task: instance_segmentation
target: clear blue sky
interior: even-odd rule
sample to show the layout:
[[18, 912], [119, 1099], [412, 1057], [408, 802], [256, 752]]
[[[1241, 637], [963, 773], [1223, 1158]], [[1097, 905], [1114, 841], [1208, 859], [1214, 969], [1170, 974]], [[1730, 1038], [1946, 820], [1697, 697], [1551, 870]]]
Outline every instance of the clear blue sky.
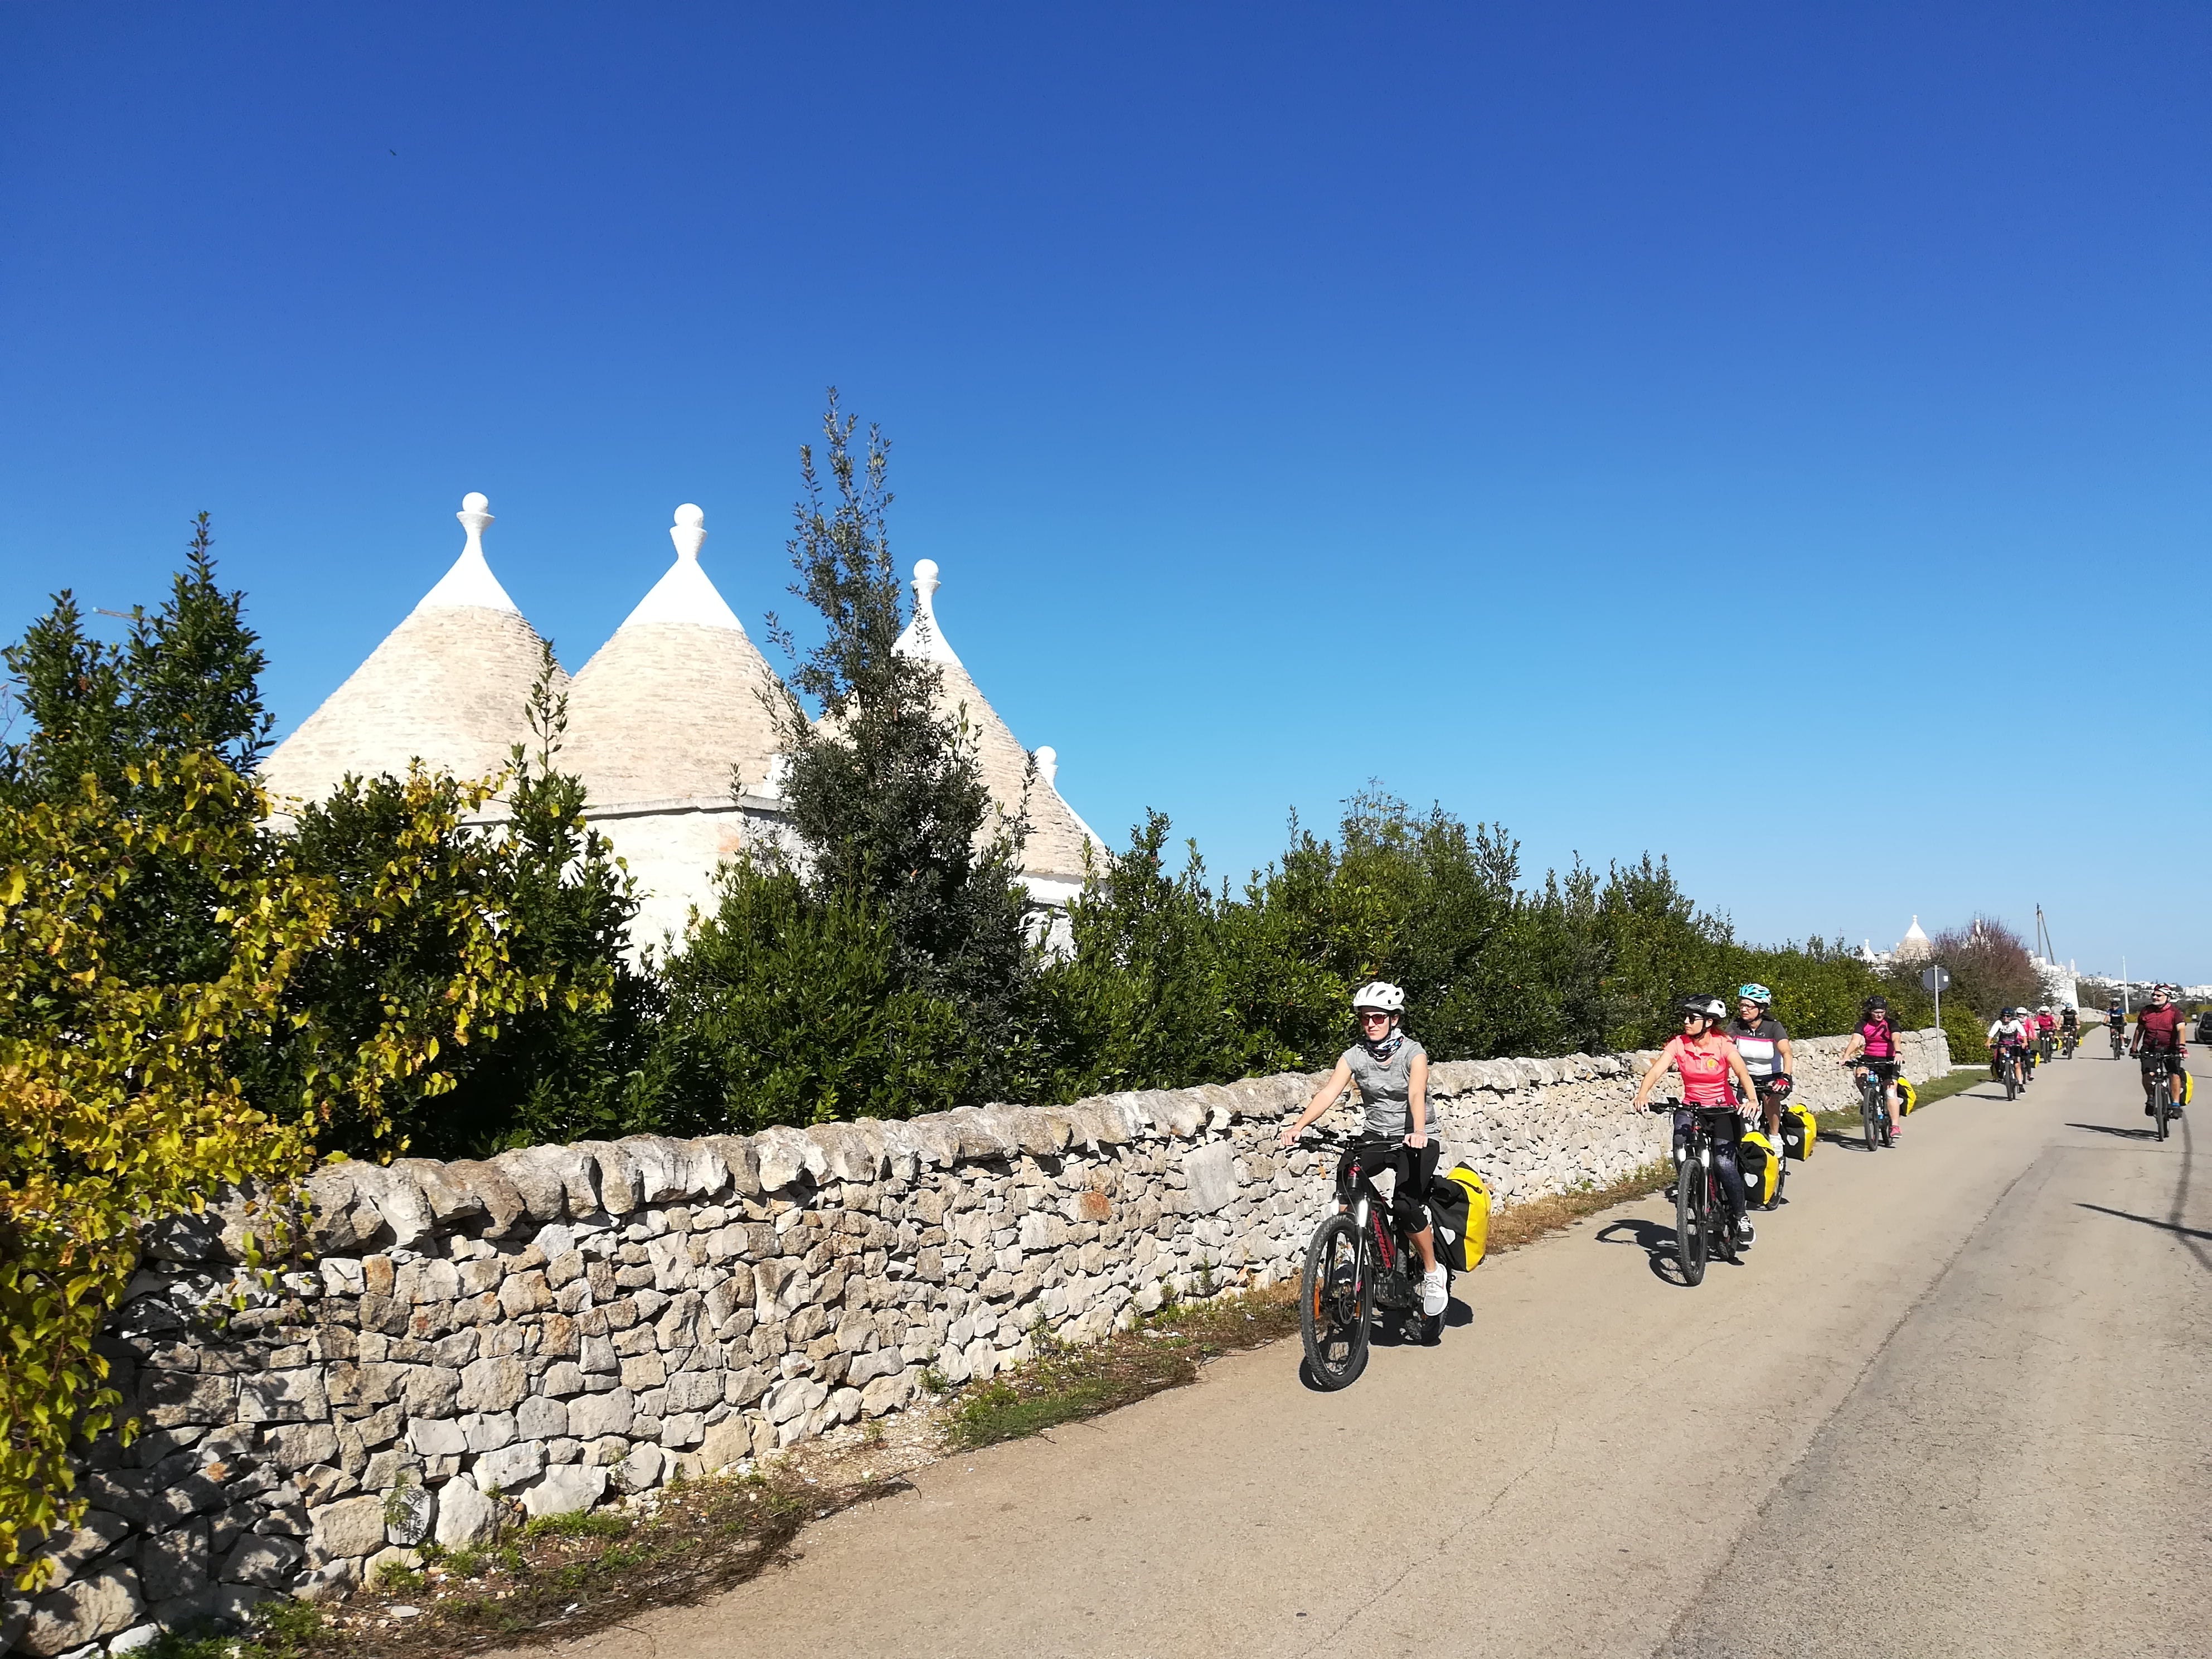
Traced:
[[[289, 729], [347, 674], [452, 560], [463, 492], [490, 495], [494, 568], [574, 669], [665, 568], [673, 506], [707, 508], [708, 568], [750, 627], [781, 599], [795, 459], [829, 382], [895, 437], [895, 551], [941, 562], [945, 629], [1023, 740], [1060, 749], [1065, 793], [1109, 838], [1156, 805], [1231, 873], [1273, 854], [1290, 806], [1322, 823], [1366, 778], [1519, 834], [1530, 865], [1667, 852], [1695, 895], [1753, 937], [1873, 936], [2045, 905], [2063, 955], [2212, 980], [2203, 759], [2212, 16], [2203, 6], [599, 7], [383, 4], [374, 7], [7, 5], [0, 21], [0, 628], [12, 637], [60, 585], [108, 608], [154, 599], [202, 507], [274, 659], [267, 690]], [[2200, 733], [2185, 767], [2142, 721], [2161, 706]], [[2051, 762], [2019, 763], [2039, 726]]]

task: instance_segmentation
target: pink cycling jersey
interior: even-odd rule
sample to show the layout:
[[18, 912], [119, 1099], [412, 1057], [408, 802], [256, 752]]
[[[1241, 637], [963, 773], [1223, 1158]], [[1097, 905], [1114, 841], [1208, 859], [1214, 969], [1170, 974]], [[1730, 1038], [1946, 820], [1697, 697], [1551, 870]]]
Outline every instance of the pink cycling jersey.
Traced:
[[1893, 1031], [1886, 1020], [1864, 1022], [1859, 1030], [1864, 1043], [1863, 1053], [1868, 1059], [1888, 1060], [1898, 1057]]
[[1664, 1053], [1679, 1071], [1682, 1079], [1686, 1103], [1694, 1106], [1732, 1107], [1737, 1104], [1729, 1085], [1730, 1073], [1728, 1057], [1733, 1047], [1722, 1039], [1708, 1048], [1691, 1045], [1679, 1036], [1669, 1040]]

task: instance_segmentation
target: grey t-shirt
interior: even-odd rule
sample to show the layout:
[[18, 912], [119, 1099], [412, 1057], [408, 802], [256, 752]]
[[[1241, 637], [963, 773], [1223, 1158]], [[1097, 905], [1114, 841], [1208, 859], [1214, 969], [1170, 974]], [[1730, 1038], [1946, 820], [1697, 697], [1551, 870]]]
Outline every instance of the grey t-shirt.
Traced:
[[[1377, 1061], [1362, 1044], [1356, 1044], [1341, 1056], [1359, 1092], [1364, 1109], [1364, 1131], [1366, 1134], [1397, 1139], [1411, 1133], [1410, 1075], [1413, 1058], [1426, 1055], [1424, 1047], [1407, 1035], [1388, 1061]], [[1434, 1139], [1433, 1124], [1425, 1124], [1425, 1132]]]

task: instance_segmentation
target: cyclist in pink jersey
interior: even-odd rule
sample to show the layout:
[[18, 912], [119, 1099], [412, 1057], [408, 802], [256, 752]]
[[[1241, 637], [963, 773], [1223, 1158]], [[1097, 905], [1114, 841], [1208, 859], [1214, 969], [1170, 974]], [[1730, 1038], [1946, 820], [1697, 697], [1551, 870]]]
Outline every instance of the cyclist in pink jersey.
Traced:
[[[1676, 1114], [1676, 1129], [1687, 1130], [1691, 1110], [1713, 1114], [1727, 1111], [1735, 1119], [1736, 1133], [1717, 1135], [1716, 1161], [1739, 1243], [1747, 1246], [1753, 1242], [1754, 1230], [1747, 1214], [1747, 1194], [1736, 1153], [1744, 1113], [1758, 1111], [1757, 1086], [1735, 1045], [1719, 1031], [1723, 1006], [1717, 1000], [1693, 996], [1680, 1004], [1683, 1030], [1666, 1043], [1640, 1083], [1634, 1099], [1635, 1109], [1643, 1109], [1655, 1085], [1671, 1066], [1682, 1079], [1685, 1109]], [[1741, 1084], [1740, 1097], [1732, 1084]]]
[[1892, 1141], [1901, 1139], [1901, 1102], [1898, 1085], [1901, 1071], [1901, 1054], [1898, 1033], [1892, 1024], [1886, 999], [1879, 995], [1869, 998], [1863, 1005], [1861, 1023], [1848, 1040], [1841, 1060], [1858, 1075], [1871, 1069], [1884, 1080]]

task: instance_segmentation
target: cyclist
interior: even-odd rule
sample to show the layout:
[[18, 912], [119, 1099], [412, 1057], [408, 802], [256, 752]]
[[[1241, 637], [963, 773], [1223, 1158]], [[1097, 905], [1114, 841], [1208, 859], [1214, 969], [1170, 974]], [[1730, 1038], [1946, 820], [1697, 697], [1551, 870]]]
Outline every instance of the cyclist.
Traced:
[[[1370, 1138], [1401, 1141], [1389, 1164], [1394, 1175], [1392, 1205], [1399, 1220], [1407, 1225], [1424, 1271], [1421, 1281], [1422, 1312], [1430, 1318], [1443, 1314], [1448, 1304], [1447, 1273], [1436, 1259], [1426, 1199], [1441, 1149], [1428, 1135], [1426, 1092], [1429, 1063], [1425, 1048], [1401, 1028], [1406, 994], [1400, 987], [1378, 980], [1359, 987], [1352, 999], [1360, 1040], [1340, 1057], [1333, 1071], [1302, 1114], [1279, 1133], [1279, 1143], [1286, 1147], [1356, 1084], [1364, 1114], [1364, 1133]], [[1348, 1147], [1339, 1162], [1338, 1180], [1340, 1188], [1355, 1152]]]
[[2060, 1030], [2063, 1040], [2078, 1046], [2081, 1036], [2078, 1008], [2069, 1004], [2062, 1012], [2060, 1017]]
[[2160, 985], [2149, 991], [2149, 1004], [2138, 1017], [2130, 1051], [2140, 1058], [2144, 1081], [2145, 1115], [2154, 1115], [2150, 1075], [2154, 1055], [2164, 1054], [2170, 1061], [2167, 1085], [2172, 1115], [2182, 1112], [2186, 1048], [2184, 1040], [2183, 1017], [2166, 988]]
[[1850, 1036], [1842, 1056], [1843, 1063], [1852, 1067], [1856, 1080], [1872, 1070], [1884, 1083], [1892, 1142], [1901, 1138], [1901, 1114], [1898, 1082], [1901, 1060], [1898, 1034], [1891, 1023], [1887, 998], [1876, 994], [1864, 1000], [1859, 1026]]
[[1794, 1050], [1786, 1029], [1771, 1016], [1772, 993], [1762, 984], [1750, 983], [1739, 987], [1736, 1016], [1725, 1026], [1723, 1034], [1735, 1043], [1759, 1090], [1762, 1126], [1769, 1139], [1779, 1146], [1781, 1103], [1790, 1086]]
[[2049, 1004], [2039, 1008], [2035, 1018], [2040, 1056], [2046, 1060], [2054, 1054], [2057, 1039], [2057, 1022]]
[[2112, 998], [2107, 1011], [2108, 1035], [2112, 1038], [2114, 1045], [2114, 1057], [2118, 1058], [2121, 1051], [2121, 1042], [2125, 1035], [2126, 1021], [2124, 1002], [2117, 994]]
[[[2029, 1046], [2028, 1027], [2022, 1017], [2024, 1010], [2008, 1006], [2002, 1011], [1999, 1019], [1990, 1026], [1988, 1039], [1991, 1053], [1992, 1077], [2002, 1080], [2007, 1049], [2017, 1048], [2025, 1051]], [[2025, 1084], [2029, 1069], [2023, 1064], [2022, 1079]]]
[[1634, 1108], [1642, 1110], [1658, 1080], [1671, 1065], [1682, 1077], [1684, 1107], [1674, 1115], [1677, 1135], [1689, 1130], [1692, 1111], [1715, 1115], [1727, 1110], [1735, 1120], [1735, 1132], [1717, 1136], [1715, 1155], [1731, 1221], [1740, 1244], [1747, 1248], [1755, 1239], [1737, 1152], [1742, 1115], [1758, 1101], [1757, 1086], [1738, 1048], [1717, 1029], [1725, 1007], [1717, 998], [1691, 997], [1679, 1004], [1682, 1031], [1669, 1040], [1643, 1078], [1634, 1098]]

